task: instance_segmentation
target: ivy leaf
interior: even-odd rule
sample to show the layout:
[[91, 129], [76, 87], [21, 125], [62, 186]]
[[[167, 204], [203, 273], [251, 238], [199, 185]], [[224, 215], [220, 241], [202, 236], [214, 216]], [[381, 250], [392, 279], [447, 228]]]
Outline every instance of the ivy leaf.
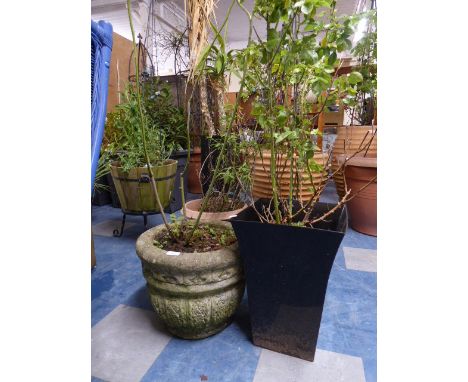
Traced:
[[288, 118], [288, 114], [286, 110], [285, 109], [281, 109], [278, 114], [277, 117], [277, 123], [280, 125], [284, 125], [284, 124]]
[[304, 28], [304, 30], [305, 32], [314, 30], [316, 27], [316, 25], [314, 23], [310, 22], [309, 23], [308, 22]]
[[310, 1], [306, 1], [301, 7], [301, 11], [302, 13], [307, 15], [311, 13], [314, 7], [314, 6]]
[[292, 134], [295, 132], [291, 130], [288, 130], [280, 134], [279, 135], [275, 134], [275, 139], [276, 137], [275, 143], [278, 144], [285, 140], [287, 138]]
[[349, 83], [352, 84], [356, 84], [363, 81], [363, 77], [361, 73], [355, 71], [351, 73], [350, 72], [349, 79]]

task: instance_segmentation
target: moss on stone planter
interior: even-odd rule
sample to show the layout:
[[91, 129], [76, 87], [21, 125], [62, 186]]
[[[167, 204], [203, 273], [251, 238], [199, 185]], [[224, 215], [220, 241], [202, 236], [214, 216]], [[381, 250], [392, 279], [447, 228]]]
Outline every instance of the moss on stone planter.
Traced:
[[[146, 279], [152, 305], [171, 333], [181, 338], [192, 339], [205, 338], [218, 332], [228, 325], [243, 296], [244, 290], [244, 278], [241, 262], [238, 251], [237, 243], [218, 250], [207, 252], [181, 253], [175, 256], [153, 245], [154, 236], [165, 228], [163, 224], [145, 232], [138, 239], [136, 245], [137, 254], [142, 262], [143, 274]], [[230, 227], [230, 223], [218, 222], [216, 224]]]

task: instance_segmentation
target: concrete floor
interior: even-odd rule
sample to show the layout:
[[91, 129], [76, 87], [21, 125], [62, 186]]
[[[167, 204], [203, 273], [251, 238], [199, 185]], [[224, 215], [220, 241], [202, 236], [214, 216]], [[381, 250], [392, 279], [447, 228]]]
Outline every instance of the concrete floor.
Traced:
[[[315, 362], [312, 363], [257, 347], [251, 343], [246, 295], [236, 314], [233, 323], [220, 333], [204, 340], [192, 341], [177, 339], [167, 333], [150, 304], [141, 270], [141, 264], [135, 253], [135, 240], [145, 230], [142, 217], [128, 215], [125, 231], [121, 238], [112, 237], [112, 229], [120, 227], [121, 210], [108, 206], [92, 206], [92, 218], [97, 266], [92, 272], [92, 381], [125, 382], [147, 381], [188, 382], [208, 381], [225, 382], [376, 382], [376, 238], [364, 235], [348, 229], [335, 259], [328, 286], [318, 343]], [[336, 200], [336, 193], [331, 183], [320, 200], [330, 202]], [[148, 218], [148, 228], [162, 223], [160, 215], [155, 215]]]

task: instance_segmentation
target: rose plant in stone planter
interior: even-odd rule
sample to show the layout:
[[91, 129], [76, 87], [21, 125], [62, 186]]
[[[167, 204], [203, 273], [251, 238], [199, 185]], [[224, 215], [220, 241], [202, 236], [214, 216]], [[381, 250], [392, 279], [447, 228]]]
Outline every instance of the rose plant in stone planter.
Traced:
[[[195, 219], [191, 220], [185, 218], [168, 220], [165, 214], [161, 214], [163, 224], [146, 231], [137, 240], [136, 252], [142, 262], [143, 274], [147, 282], [148, 289], [153, 307], [163, 321], [170, 332], [179, 337], [191, 339], [203, 338], [218, 332], [228, 325], [244, 293], [244, 277], [236, 239], [230, 223], [216, 222], [205, 223], [201, 217], [206, 207], [206, 202], [214, 191], [213, 182], [220, 170], [221, 159], [226, 153], [224, 143], [214, 170], [214, 176], [197, 215]], [[141, 104], [141, 99], [138, 66], [134, 65], [137, 69], [136, 78], [136, 92], [139, 114], [140, 132], [146, 163], [150, 163], [148, 149], [149, 143], [148, 128]], [[191, 44], [204, 43], [207, 35], [203, 32], [209, 25], [210, 12], [206, 12], [201, 23], [197, 18], [199, 30], [194, 32], [196, 40], [190, 39]], [[157, 191], [158, 181], [151, 166], [148, 166], [149, 183], [159, 206], [161, 201]], [[193, 89], [201, 77], [192, 64], [193, 73], [188, 76], [192, 82], [189, 88]], [[131, 12], [131, 1], [127, 0], [127, 5], [131, 30], [135, 47], [135, 40]], [[198, 4], [194, 2], [189, 2], [188, 13], [192, 15]], [[191, 45], [191, 57], [198, 63], [196, 51]], [[187, 138], [190, 134], [190, 118], [187, 120]], [[187, 96], [189, 106], [191, 101], [191, 96]]]
[[[173, 252], [163, 248], [171, 248], [171, 239], [164, 225], [157, 226], [147, 231], [137, 239], [136, 250], [142, 262], [143, 273], [147, 283], [152, 304], [170, 332], [176, 336], [188, 339], [197, 339], [206, 337], [218, 332], [228, 325], [244, 294], [244, 279], [235, 236], [229, 223], [221, 222], [214, 222], [201, 226], [196, 232], [190, 246], [175, 246]], [[173, 228], [189, 229], [190, 225], [180, 226], [174, 223]]]

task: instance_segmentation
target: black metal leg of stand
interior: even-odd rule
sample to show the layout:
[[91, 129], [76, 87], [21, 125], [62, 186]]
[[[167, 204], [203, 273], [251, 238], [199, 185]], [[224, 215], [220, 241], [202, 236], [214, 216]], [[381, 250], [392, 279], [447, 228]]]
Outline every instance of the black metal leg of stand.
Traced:
[[114, 237], [121, 237], [123, 233], [125, 224], [126, 216], [125, 212], [123, 215], [120, 231], [120, 233], [118, 229], [114, 229], [113, 234]]
[[147, 214], [143, 215], [144, 221], [144, 225], [146, 229], [147, 226], [147, 215], [145, 215]]

